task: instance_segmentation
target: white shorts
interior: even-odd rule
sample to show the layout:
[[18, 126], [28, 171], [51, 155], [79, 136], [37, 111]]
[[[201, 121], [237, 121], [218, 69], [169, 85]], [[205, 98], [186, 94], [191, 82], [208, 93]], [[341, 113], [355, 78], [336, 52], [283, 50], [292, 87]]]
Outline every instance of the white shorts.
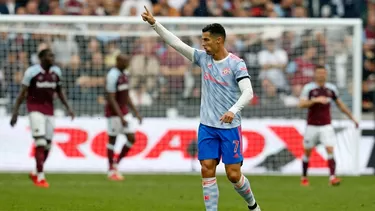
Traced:
[[327, 147], [332, 147], [336, 144], [336, 139], [334, 129], [332, 125], [317, 126], [309, 125], [308, 125], [305, 132], [304, 141], [304, 148], [306, 149], [310, 149], [316, 146], [320, 143]]
[[46, 115], [39, 112], [31, 112], [29, 113], [29, 117], [31, 132], [33, 137], [42, 137], [46, 139], [47, 140], [52, 140], [54, 131], [54, 117], [52, 116]]
[[107, 132], [109, 136], [116, 136], [120, 134], [133, 134], [136, 132], [137, 122], [136, 120], [130, 112], [123, 117], [127, 122], [127, 126], [125, 127], [123, 126], [119, 117], [108, 117], [107, 120], [107, 126], [108, 124]]

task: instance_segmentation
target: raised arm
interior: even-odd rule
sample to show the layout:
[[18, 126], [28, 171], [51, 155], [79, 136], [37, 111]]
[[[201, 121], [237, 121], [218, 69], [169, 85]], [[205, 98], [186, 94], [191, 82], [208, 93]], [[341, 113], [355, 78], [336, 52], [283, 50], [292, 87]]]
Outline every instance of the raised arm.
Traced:
[[166, 43], [172, 47], [185, 57], [191, 61], [195, 60], [194, 59], [194, 49], [183, 42], [176, 36], [165, 28], [163, 25], [156, 21], [152, 14], [149, 11], [145, 6], [145, 12], [141, 15], [144, 21], [147, 21], [152, 27]]

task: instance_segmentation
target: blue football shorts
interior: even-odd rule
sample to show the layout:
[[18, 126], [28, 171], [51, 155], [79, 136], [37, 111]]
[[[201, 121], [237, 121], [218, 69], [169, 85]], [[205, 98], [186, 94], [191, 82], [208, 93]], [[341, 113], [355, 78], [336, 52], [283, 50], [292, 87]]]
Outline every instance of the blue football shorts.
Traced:
[[221, 158], [224, 164], [233, 164], [242, 163], [243, 159], [242, 150], [242, 142], [241, 127], [239, 127], [228, 129], [215, 128], [200, 124], [198, 131], [198, 157], [199, 161], [213, 159], [220, 161]]

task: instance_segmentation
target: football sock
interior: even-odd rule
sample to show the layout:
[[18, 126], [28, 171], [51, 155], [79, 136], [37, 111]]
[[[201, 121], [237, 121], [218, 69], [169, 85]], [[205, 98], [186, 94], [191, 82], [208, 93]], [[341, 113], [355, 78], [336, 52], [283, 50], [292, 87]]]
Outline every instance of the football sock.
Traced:
[[37, 180], [40, 181], [45, 179], [45, 177], [44, 172], [39, 172], [37, 175]]
[[122, 158], [126, 156], [132, 147], [134, 145], [130, 142], [126, 142], [123, 147], [119, 155], [117, 162], [118, 163], [120, 162]]
[[303, 177], [307, 177], [307, 174], [309, 162], [309, 158], [305, 155], [303, 155], [302, 161], [303, 173]]
[[38, 175], [38, 179], [39, 181], [39, 176], [42, 172], [43, 174], [44, 160], [44, 146], [37, 146], [35, 151], [36, 167]]
[[109, 165], [109, 169], [112, 170], [113, 170], [114, 166], [113, 164], [114, 164], [113, 158], [114, 156], [114, 145], [113, 145], [109, 143], [107, 145], [107, 154]]
[[45, 146], [44, 153], [44, 163], [47, 159], [51, 148], [51, 141], [48, 141], [47, 139], [47, 145]]
[[206, 211], [216, 211], [218, 210], [218, 206], [219, 192], [216, 180], [216, 177], [211, 177], [213, 178], [203, 178], [202, 181], [203, 191], [204, 201], [206, 209]]
[[250, 183], [248, 179], [243, 175], [242, 175], [240, 180], [236, 183], [233, 183], [234, 189], [241, 195], [244, 200], [248, 203], [249, 207], [256, 207], [255, 204], [256, 204], [254, 196], [251, 190]]
[[330, 178], [334, 178], [335, 176], [336, 165], [335, 160], [333, 154], [328, 154], [328, 165], [330, 173]]

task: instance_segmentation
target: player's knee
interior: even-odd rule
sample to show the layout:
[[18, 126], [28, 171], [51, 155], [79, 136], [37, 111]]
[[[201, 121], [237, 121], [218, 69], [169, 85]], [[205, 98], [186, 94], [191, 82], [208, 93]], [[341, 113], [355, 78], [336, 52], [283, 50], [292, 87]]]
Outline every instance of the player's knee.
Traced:
[[237, 170], [232, 170], [234, 169], [227, 171], [227, 176], [228, 180], [232, 182], [232, 183], [236, 183], [237, 182], [241, 179], [241, 175], [242, 175], [241, 171]]
[[128, 148], [132, 148], [134, 144], [134, 142], [131, 142], [129, 139], [125, 144]]
[[306, 149], [304, 150], [304, 154], [306, 157], [310, 157], [311, 153], [312, 150], [310, 149]]
[[216, 162], [210, 161], [212, 160], [208, 161], [204, 160], [206, 161], [201, 161], [201, 172], [203, 177], [206, 178], [210, 177], [214, 177], [216, 173]]
[[332, 155], [334, 150], [333, 151], [333, 147], [326, 147], [326, 150], [327, 154]]
[[35, 145], [38, 147], [45, 147], [47, 144], [47, 140], [46, 139], [42, 137], [37, 137], [39, 138], [35, 138]]
[[135, 135], [133, 134], [129, 134], [125, 135], [127, 136], [128, 143], [129, 142], [133, 144], [135, 143]]
[[115, 147], [114, 144], [110, 143], [108, 143], [106, 147], [108, 150], [114, 150]]
[[[109, 136], [109, 140], [108, 144], [110, 145], [114, 146], [116, 142], [116, 136]], [[108, 146], [107, 144], [107, 149], [108, 147]]]
[[51, 142], [52, 144], [51, 140], [47, 140], [46, 139], [47, 143], [45, 146], [45, 150], [50, 150], [51, 148]]
[[229, 180], [233, 183], [234, 183], [238, 182], [241, 178], [242, 175], [241, 170], [241, 165], [234, 164], [232, 165], [227, 165], [226, 168], [226, 173], [228, 180]]

